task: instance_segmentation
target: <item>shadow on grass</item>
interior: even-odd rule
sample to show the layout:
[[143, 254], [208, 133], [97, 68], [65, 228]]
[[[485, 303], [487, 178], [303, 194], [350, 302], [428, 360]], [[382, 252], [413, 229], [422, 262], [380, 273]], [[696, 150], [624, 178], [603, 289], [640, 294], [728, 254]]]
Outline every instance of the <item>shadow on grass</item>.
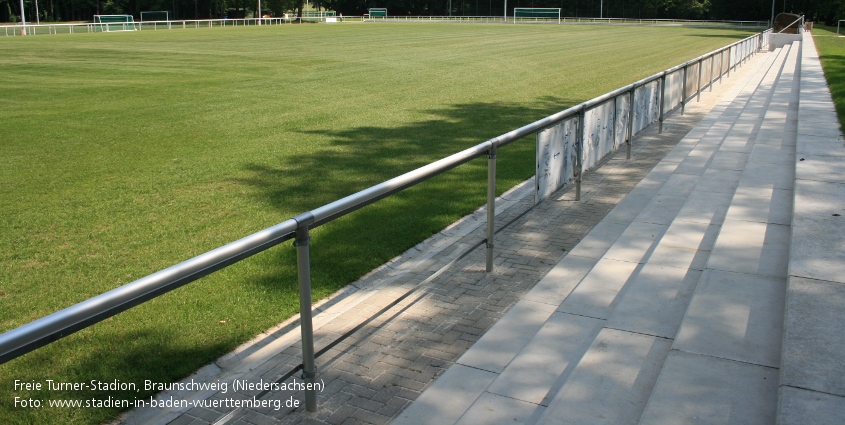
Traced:
[[[544, 97], [531, 104], [479, 103], [460, 104], [440, 109], [423, 111], [432, 118], [397, 126], [366, 126], [337, 130], [313, 130], [308, 133], [329, 137], [330, 147], [315, 154], [298, 154], [283, 157], [278, 165], [247, 163], [244, 168], [251, 174], [238, 182], [258, 188], [262, 200], [281, 210], [305, 212], [387, 180], [574, 105], [573, 101], [556, 97]], [[375, 268], [481, 206], [486, 200], [487, 160], [483, 157], [322, 226], [314, 231], [312, 242], [312, 279], [315, 298], [327, 295]], [[497, 192], [502, 192], [534, 174], [534, 138], [528, 137], [499, 151], [497, 165]], [[297, 278], [270, 272], [256, 282], [273, 288], [283, 280]], [[277, 263], [291, 263], [296, 258], [291, 249], [278, 250]]]
[[[250, 337], [298, 311], [296, 256], [292, 245], [288, 242], [216, 274], [232, 274], [246, 286], [254, 286], [265, 300], [251, 307], [250, 322], [242, 330], [225, 332], [216, 322], [226, 313], [208, 311], [204, 302], [188, 308], [196, 299], [223, 297], [221, 288], [207, 282], [198, 282], [116, 316], [113, 323], [101, 323], [0, 366], [0, 388], [14, 388], [14, 380], [30, 381], [88, 382], [92, 379], [133, 383], [142, 389], [139, 393], [118, 391], [56, 392], [19, 391], [12, 396], [47, 399], [149, 399], [150, 393], [142, 390], [144, 381], [175, 382], [217, 358]], [[330, 138], [329, 148], [319, 152], [284, 156], [277, 165], [246, 163], [247, 176], [238, 182], [258, 188], [260, 199], [283, 211], [305, 212], [492, 138], [576, 104], [566, 99], [547, 97], [530, 104], [479, 103], [463, 104], [427, 111], [428, 119], [397, 126], [367, 126], [338, 130], [316, 130], [309, 132]], [[313, 298], [323, 298], [476, 209], [486, 201], [487, 158], [481, 158], [315, 229], [311, 245]], [[100, 423], [113, 417], [121, 408], [83, 409], [21, 409], [8, 402], [0, 410], [0, 417], [11, 418], [10, 423]], [[501, 149], [498, 156], [498, 192], [502, 192], [534, 174], [534, 139], [530, 137]], [[163, 327], [161, 320], [205, 324], [203, 328]], [[169, 318], [154, 317], [152, 303], [168, 305]], [[197, 344], [179, 336], [182, 332], [206, 335]], [[143, 321], [130, 332], [119, 325], [123, 320]], [[115, 350], [117, 340], [132, 341], [129, 349]]]

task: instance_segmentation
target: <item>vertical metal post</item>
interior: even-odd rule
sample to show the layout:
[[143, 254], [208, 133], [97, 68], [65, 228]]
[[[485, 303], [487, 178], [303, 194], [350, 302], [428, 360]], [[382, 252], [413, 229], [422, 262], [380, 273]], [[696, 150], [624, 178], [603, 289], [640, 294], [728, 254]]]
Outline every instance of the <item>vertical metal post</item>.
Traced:
[[305, 213], [295, 218], [298, 224], [294, 245], [297, 251], [297, 268], [300, 298], [300, 320], [301, 324], [303, 368], [302, 381], [313, 389], [305, 389], [305, 406], [308, 412], [317, 412], [317, 398], [314, 386], [316, 375], [314, 343], [312, 317], [310, 259], [309, 247], [310, 243], [309, 224], [315, 219], [311, 213]]
[[715, 59], [715, 55], [710, 55], [711, 68], [709, 76], [709, 91], [712, 92], [714, 81]]
[[[738, 44], [734, 46], [734, 56], [738, 56], [740, 55], [739, 48], [740, 50], [740, 45]], [[736, 70], [738, 63], [738, 61], [736, 57], [735, 57], [733, 61], [733, 67], [732, 67], [734, 71]]]
[[495, 230], [494, 226], [495, 212], [496, 182], [496, 168], [497, 142], [493, 142], [488, 153], [488, 191], [487, 220], [486, 268], [486, 270], [489, 274], [493, 269], [494, 237]]
[[732, 52], [733, 46], [730, 46], [728, 49], [728, 66], [726, 71], [726, 75], [729, 79], [730, 75], [731, 66], [732, 58]]
[[634, 136], [634, 92], [638, 89], [635, 87], [631, 87], [631, 92], [628, 96], [628, 136], [626, 141], [625, 141], [628, 145], [628, 150], [627, 159], [631, 159], [631, 140]]
[[582, 106], [578, 116], [578, 125], [576, 146], [577, 148], [577, 160], [576, 169], [577, 173], [576, 182], [576, 191], [575, 200], [580, 202], [581, 194], [581, 188], [583, 169], [583, 155], [584, 151], [583, 147], [586, 128], [585, 123], [585, 116], [586, 108]]
[[703, 74], [703, 69], [702, 64], [703, 60], [699, 58], [698, 67], [698, 73], [697, 94], [697, 102], [700, 102], [701, 89], [701, 85]]
[[681, 103], [681, 114], [684, 115], [685, 111], [685, 105], [687, 96], [686, 92], [687, 86], [687, 67], [686, 64], [683, 68], [682, 79], [682, 91], [681, 96], [682, 94]]
[[719, 82], [721, 85], [722, 81], [722, 77], [724, 73], [724, 60], [725, 52], [723, 49], [720, 53], [720, 58], [719, 77]]
[[663, 129], [664, 114], [665, 92], [666, 77], [665, 72], [661, 75], [660, 86], [660, 93], [659, 116], [659, 133], [662, 133]]

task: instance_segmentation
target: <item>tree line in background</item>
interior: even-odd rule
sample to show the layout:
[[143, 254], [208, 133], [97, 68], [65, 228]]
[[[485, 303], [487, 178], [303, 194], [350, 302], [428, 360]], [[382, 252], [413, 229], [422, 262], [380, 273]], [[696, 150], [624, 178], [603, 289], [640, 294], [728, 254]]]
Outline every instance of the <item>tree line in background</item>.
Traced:
[[[773, 4], [771, 0], [509, 0], [507, 14], [512, 15], [514, 7], [560, 7], [562, 16], [597, 17], [601, 14], [606, 18], [658, 18], [744, 20], [770, 20]], [[169, 11], [171, 20], [248, 17], [257, 17], [258, 0], [23, 0], [27, 22], [35, 22], [36, 4], [42, 22], [91, 21], [94, 14], [131, 14], [139, 21], [141, 11]], [[314, 0], [308, 2], [311, 9], [320, 7], [350, 16], [363, 15], [372, 7], [388, 8], [388, 15], [457, 16], [503, 16], [504, 0], [399, 0]], [[804, 15], [811, 21], [835, 25], [837, 20], [845, 17], [845, 0], [774, 0], [775, 14], [785, 11]], [[306, 0], [261, 0], [262, 15], [281, 16], [285, 13], [301, 14]], [[0, 0], [0, 22], [16, 22], [20, 20], [20, 0]]]

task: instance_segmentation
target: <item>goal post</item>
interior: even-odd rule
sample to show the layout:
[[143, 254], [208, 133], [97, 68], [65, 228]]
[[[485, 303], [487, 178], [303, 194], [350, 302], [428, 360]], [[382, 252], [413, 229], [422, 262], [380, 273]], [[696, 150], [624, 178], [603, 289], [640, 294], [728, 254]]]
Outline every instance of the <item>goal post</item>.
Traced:
[[132, 15], [94, 15], [94, 27], [95, 31], [109, 32], [124, 31], [135, 31], [136, 29], [134, 19]]
[[514, 8], [513, 23], [522, 22], [554, 22], [561, 23], [561, 8]]
[[169, 16], [169, 11], [141, 11], [140, 14], [140, 22], [148, 22], [152, 21], [161, 22], [166, 22], [170, 21]]

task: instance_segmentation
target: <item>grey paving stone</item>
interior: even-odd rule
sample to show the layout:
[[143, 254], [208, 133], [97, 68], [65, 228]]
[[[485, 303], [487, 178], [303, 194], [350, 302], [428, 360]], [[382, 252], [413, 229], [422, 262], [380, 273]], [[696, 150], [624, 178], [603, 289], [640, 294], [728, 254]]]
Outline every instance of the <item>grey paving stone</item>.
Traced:
[[675, 173], [683, 174], [702, 175], [706, 169], [716, 152], [716, 146], [698, 146], [690, 152], [676, 168]]
[[648, 263], [642, 269], [638, 275], [629, 285], [618, 305], [608, 320], [607, 327], [666, 338], [675, 338], [696, 286], [702, 274], [700, 270], [671, 267]]
[[552, 401], [537, 424], [636, 424], [647, 402], [662, 365], [670, 349], [671, 341], [664, 339], [612, 329], [603, 329]]
[[820, 155], [811, 155], [805, 154], [801, 156], [796, 164], [795, 171], [797, 180], [809, 180], [845, 183], [845, 161], [840, 157]]
[[550, 270], [548, 274], [541, 279], [523, 299], [525, 300], [552, 305], [556, 308], [572, 291], [595, 265], [598, 261], [598, 258], [581, 257], [570, 253], [566, 256], [556, 265]]
[[733, 220], [790, 225], [792, 220], [792, 210], [793, 194], [792, 190], [748, 187], [739, 187], [734, 196], [726, 217], [728, 220]]
[[706, 266], [712, 269], [758, 275], [785, 278], [789, 261], [790, 235], [790, 226], [742, 221], [730, 220], [726, 219]]
[[657, 190], [649, 189], [641, 189], [635, 188], [631, 191], [645, 192], [642, 196], [626, 197], [619, 202], [605, 217], [601, 224], [610, 223], [620, 224], [626, 226], [632, 222], [635, 218], [645, 207], [648, 203], [648, 199], [656, 194]]
[[[629, 225], [626, 223], [616, 223], [608, 221], [603, 221], [597, 225], [570, 251], [568, 255], [573, 256], [592, 258], [598, 259], [602, 257]], [[636, 213], [631, 219], [636, 216]]]
[[725, 217], [732, 200], [733, 194], [729, 193], [718, 193], [695, 190], [689, 194], [687, 201], [678, 213], [677, 220], [710, 224], [721, 223]]
[[671, 175], [657, 193], [659, 195], [680, 196], [678, 197], [688, 196], [699, 182], [701, 176], [685, 174], [676, 174]]
[[543, 325], [556, 309], [555, 305], [535, 302], [523, 299], [512, 308], [462, 356], [456, 362], [463, 365], [496, 373], [501, 373], [512, 359], [516, 356]]
[[805, 218], [797, 215], [793, 221], [791, 255], [789, 262], [789, 274], [794, 276], [845, 283], [845, 274], [842, 267], [845, 262], [845, 240], [841, 232], [845, 215], [827, 218]]
[[796, 151], [796, 155], [800, 158], [806, 155], [829, 156], [841, 157], [845, 156], [845, 140], [842, 136], [837, 138], [820, 137], [809, 135], [801, 135], [797, 138]]
[[845, 396], [845, 382], [842, 378], [845, 374], [845, 360], [842, 355], [845, 351], [845, 313], [845, 287], [842, 283], [790, 277], [787, 290], [784, 345], [783, 350], [782, 385], [786, 385]]
[[815, 123], [820, 123], [830, 125], [837, 127], [839, 126], [839, 122], [837, 114], [831, 110], [826, 111], [828, 112], [815, 111], [811, 113], [803, 113], [799, 114], [799, 121], [806, 123], [811, 127], [815, 125]]
[[[668, 227], [668, 224], [654, 224], [650, 222], [650, 217], [645, 217], [641, 214], [636, 221], [631, 224], [614, 243], [601, 259], [608, 259], [638, 263], [653, 250], [658, 241], [662, 238]], [[664, 202], [674, 206], [679, 210], [681, 203], [677, 199], [669, 200], [665, 197], [659, 197]], [[653, 203], [660, 203], [660, 201], [653, 201]], [[641, 218], [648, 221], [640, 221]], [[669, 221], [667, 220], [655, 220], [658, 221]]]
[[780, 365], [781, 342], [783, 335], [783, 314], [786, 279], [735, 273], [706, 269], [696, 289], [673, 345], [674, 349], [776, 368]]
[[749, 162], [756, 163], [783, 164], [792, 164], [795, 160], [795, 152], [793, 146], [776, 146], [757, 144], [753, 148], [748, 160]]
[[651, 200], [634, 220], [640, 222], [667, 225], [671, 224], [681, 209], [687, 201], [687, 197], [683, 196], [661, 195], [657, 195], [649, 199]]
[[794, 187], [795, 171], [792, 167], [773, 167], [769, 164], [763, 163], [748, 163], [743, 173], [740, 182], [740, 186], [786, 189], [790, 190]]
[[490, 393], [484, 393], [478, 399], [460, 419], [456, 425], [508, 425], [526, 423], [534, 416], [538, 416], [545, 410], [544, 406]]
[[781, 388], [781, 392], [778, 409], [778, 425], [802, 424], [825, 425], [840, 425], [845, 423], [845, 398], [823, 393], [785, 386]]
[[750, 424], [771, 424], [775, 421], [777, 402], [778, 382], [777, 369], [672, 350], [668, 358], [640, 422], [644, 425], [661, 424], [673, 425], [690, 423], [705, 425]]
[[607, 319], [612, 311], [611, 306], [619, 293], [628, 281], [636, 277], [640, 265], [637, 263], [607, 259], [602, 259], [563, 302], [558, 310], [562, 312], [596, 318]]
[[741, 152], [719, 151], [714, 156], [712, 161], [709, 165], [709, 168], [717, 169], [740, 170], [744, 168], [748, 160], [749, 154]]
[[[807, 125], [801, 126], [799, 124], [798, 132], [798, 136], [806, 135], [813, 136], [831, 138], [837, 138], [842, 136], [842, 132], [838, 128], [829, 126], [811, 126]], [[802, 108], [804, 107], [803, 100], [802, 102]]]
[[845, 183], [833, 183], [829, 182], [798, 179], [795, 184], [795, 215], [803, 219], [810, 219], [814, 218], [819, 220], [836, 218], [833, 214], [845, 215]]
[[555, 313], [529, 343], [488, 388], [488, 392], [536, 404], [547, 405], [546, 395], [565, 371], [575, 366], [589, 346], [604, 324], [604, 320], [563, 313]]
[[689, 222], [676, 220], [669, 229], [648, 260], [648, 263], [681, 268], [689, 268], [699, 270], [703, 270], [708, 259], [721, 227], [714, 224], [709, 225], [705, 223]]
[[742, 173], [741, 171], [708, 168], [705, 172], [701, 179], [695, 187], [695, 190], [723, 193], [734, 193], [739, 183]]
[[391, 423], [398, 425], [437, 424], [455, 423], [460, 417], [476, 400], [483, 393], [485, 388], [499, 375], [493, 373], [461, 365], [454, 365], [448, 370], [433, 384], [429, 391], [425, 392]]

